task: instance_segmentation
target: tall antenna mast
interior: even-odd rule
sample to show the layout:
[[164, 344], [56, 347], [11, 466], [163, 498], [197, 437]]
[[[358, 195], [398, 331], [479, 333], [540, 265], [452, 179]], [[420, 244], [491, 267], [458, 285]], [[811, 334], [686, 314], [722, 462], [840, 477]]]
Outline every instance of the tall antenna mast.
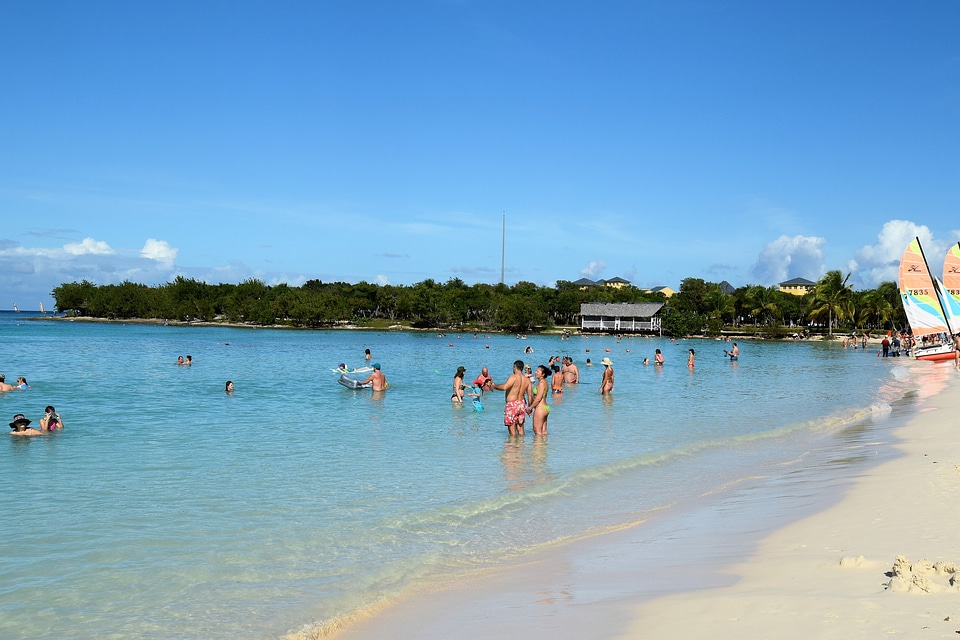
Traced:
[[502, 212], [502, 235], [501, 258], [501, 277], [500, 284], [504, 284], [505, 251], [505, 212]]

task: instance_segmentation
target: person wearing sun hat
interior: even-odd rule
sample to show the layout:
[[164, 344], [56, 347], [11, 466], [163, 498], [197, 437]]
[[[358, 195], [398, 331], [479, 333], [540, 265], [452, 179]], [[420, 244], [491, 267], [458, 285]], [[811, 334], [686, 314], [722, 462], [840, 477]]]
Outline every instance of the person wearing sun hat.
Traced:
[[43, 433], [39, 430], [27, 426], [32, 422], [22, 414], [17, 414], [13, 417], [13, 421], [9, 425], [11, 429], [11, 435], [38, 435]]
[[601, 364], [605, 367], [599, 390], [599, 393], [606, 395], [613, 391], [614, 385], [614, 373], [613, 364], [609, 357], [605, 357], [601, 360]]
[[451, 401], [455, 403], [462, 403], [464, 394], [465, 385], [463, 380], [466, 369], [462, 366], [459, 366], [453, 379], [453, 392], [451, 396]]

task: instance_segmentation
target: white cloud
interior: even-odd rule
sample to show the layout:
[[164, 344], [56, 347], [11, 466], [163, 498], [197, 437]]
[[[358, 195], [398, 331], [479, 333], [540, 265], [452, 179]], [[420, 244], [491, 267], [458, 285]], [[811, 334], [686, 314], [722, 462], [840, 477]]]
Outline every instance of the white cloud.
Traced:
[[606, 268], [606, 262], [602, 260], [596, 260], [588, 263], [579, 273], [581, 276], [593, 279], [598, 277]]
[[802, 277], [815, 281], [827, 270], [824, 264], [823, 246], [826, 242], [826, 238], [796, 235], [792, 237], [782, 236], [764, 246], [755, 263], [751, 268], [751, 274], [762, 284], [771, 285], [796, 277]]
[[[50, 300], [50, 292], [59, 285], [82, 280], [88, 280], [98, 285], [119, 283], [125, 280], [152, 285], [168, 282], [173, 276], [173, 260], [177, 253], [164, 242], [148, 241], [143, 252], [129, 251], [116, 252], [107, 242], [86, 238], [80, 242], [68, 243], [60, 247], [26, 247], [11, 241], [0, 242], [0, 288], [23, 299], [33, 299]], [[152, 253], [148, 256], [147, 249], [152, 247]]]
[[385, 286], [390, 284], [389, 279], [386, 275], [380, 274], [376, 276], [375, 281], [376, 285]]
[[85, 238], [81, 243], [67, 243], [63, 248], [66, 253], [76, 256], [89, 255], [111, 255], [115, 253], [113, 249], [104, 241], [97, 241], [92, 238]]
[[[854, 271], [865, 287], [873, 288], [885, 281], [898, 281], [899, 262], [906, 247], [915, 237], [919, 239], [931, 269], [934, 273], [938, 272], [947, 249], [947, 243], [936, 240], [928, 227], [906, 220], [892, 220], [885, 223], [878, 234], [876, 244], [862, 247], [855, 255], [855, 260], [851, 262]], [[951, 236], [955, 236], [957, 232], [951, 232]]]
[[143, 258], [150, 259], [170, 267], [175, 263], [179, 250], [170, 246], [166, 241], [157, 240], [151, 238], [146, 241], [143, 248], [140, 253]]

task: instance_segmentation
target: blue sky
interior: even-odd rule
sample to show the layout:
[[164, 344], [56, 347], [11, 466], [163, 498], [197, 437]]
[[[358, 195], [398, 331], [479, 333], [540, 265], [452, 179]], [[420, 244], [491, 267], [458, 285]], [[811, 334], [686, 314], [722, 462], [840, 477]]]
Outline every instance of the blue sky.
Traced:
[[858, 289], [892, 278], [903, 247], [917, 233], [933, 263], [960, 237], [960, 38], [960, 4], [953, 2], [739, 2], [709, 1], [513, 2], [453, 0], [410, 2], [64, 2], [2, 0], [0, 18], [0, 308], [52, 305], [51, 288], [69, 281], [164, 283], [179, 275], [218, 283], [256, 278], [299, 285], [308, 280], [412, 284], [426, 279], [500, 282], [502, 215], [506, 215], [505, 281], [551, 285], [558, 280], [623, 277], [640, 286], [677, 286], [684, 277], [766, 286], [798, 275], [814, 280], [830, 268], [847, 271]]

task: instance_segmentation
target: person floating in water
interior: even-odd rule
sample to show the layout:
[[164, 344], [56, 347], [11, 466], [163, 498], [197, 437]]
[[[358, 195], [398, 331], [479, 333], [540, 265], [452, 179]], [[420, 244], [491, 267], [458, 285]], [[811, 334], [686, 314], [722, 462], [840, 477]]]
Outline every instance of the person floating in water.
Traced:
[[231, 396], [234, 392], [234, 385], [233, 381], [229, 380], [225, 382], [225, 393]]

